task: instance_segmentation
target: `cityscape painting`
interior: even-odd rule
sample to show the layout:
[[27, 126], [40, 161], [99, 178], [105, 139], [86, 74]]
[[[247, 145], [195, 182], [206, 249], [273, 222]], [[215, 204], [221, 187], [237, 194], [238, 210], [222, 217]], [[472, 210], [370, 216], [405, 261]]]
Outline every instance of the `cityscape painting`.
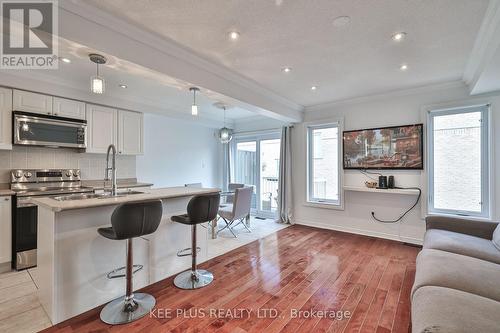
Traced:
[[347, 131], [343, 131], [343, 163], [344, 169], [423, 169], [423, 125], [421, 124], [403, 126]]

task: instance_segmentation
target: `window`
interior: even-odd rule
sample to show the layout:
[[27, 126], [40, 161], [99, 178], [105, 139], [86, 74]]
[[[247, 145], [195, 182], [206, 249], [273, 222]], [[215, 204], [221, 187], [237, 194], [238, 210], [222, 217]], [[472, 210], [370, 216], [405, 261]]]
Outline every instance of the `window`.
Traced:
[[489, 217], [489, 184], [488, 105], [436, 111], [429, 112], [429, 131], [428, 135], [429, 143], [429, 211], [433, 213], [439, 213], [485, 217]]
[[308, 174], [308, 191], [307, 202], [336, 205], [340, 205], [340, 174], [339, 170], [340, 152], [340, 143], [339, 137], [340, 131], [338, 122], [332, 124], [312, 125], [307, 127], [308, 157], [308, 166], [307, 170]]

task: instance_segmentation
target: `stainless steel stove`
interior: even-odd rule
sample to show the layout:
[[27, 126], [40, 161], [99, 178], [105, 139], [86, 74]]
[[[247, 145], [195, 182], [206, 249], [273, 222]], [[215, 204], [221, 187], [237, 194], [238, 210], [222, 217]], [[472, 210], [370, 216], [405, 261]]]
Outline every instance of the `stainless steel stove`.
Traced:
[[20, 270], [36, 266], [37, 230], [37, 206], [32, 200], [37, 197], [50, 197], [59, 196], [65, 194], [72, 194], [93, 192], [93, 188], [82, 186], [80, 169], [16, 169], [11, 171], [11, 189], [16, 193], [14, 201], [16, 209], [12, 215], [12, 232], [13, 252], [12, 265], [14, 269]]

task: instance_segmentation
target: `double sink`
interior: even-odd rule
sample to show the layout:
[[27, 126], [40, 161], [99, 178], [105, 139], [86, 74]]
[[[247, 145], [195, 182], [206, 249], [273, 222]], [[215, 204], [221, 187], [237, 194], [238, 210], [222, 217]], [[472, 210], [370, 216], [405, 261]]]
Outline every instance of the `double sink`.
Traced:
[[72, 194], [53, 197], [54, 200], [61, 201], [83, 200], [88, 199], [103, 199], [117, 197], [122, 197], [130, 195], [141, 194], [145, 193], [144, 192], [136, 191], [127, 191], [123, 192], [120, 192], [115, 195], [112, 195], [112, 194], [108, 192], [104, 193], [88, 193]]

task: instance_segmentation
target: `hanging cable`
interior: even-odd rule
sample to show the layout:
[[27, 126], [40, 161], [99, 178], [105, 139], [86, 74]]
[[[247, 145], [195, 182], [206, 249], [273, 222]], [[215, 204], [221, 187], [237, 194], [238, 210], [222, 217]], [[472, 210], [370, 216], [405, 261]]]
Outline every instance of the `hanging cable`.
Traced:
[[360, 169], [359, 172], [363, 174], [366, 177], [372, 180], [377, 181], [379, 181], [375, 178], [370, 176], [371, 175], [383, 176], [384, 175], [378, 172], [373, 172], [369, 171], [366, 169]]
[[407, 187], [405, 188], [401, 187], [395, 187], [395, 189], [415, 189], [419, 191], [418, 197], [417, 198], [414, 204], [407, 210], [398, 218], [394, 220], [382, 220], [378, 218], [375, 216], [375, 212], [372, 211], [371, 214], [374, 220], [375, 220], [382, 223], [396, 223], [403, 219], [412, 209], [416, 207], [416, 206], [420, 200], [422, 192], [420, 188], [416, 187]]

